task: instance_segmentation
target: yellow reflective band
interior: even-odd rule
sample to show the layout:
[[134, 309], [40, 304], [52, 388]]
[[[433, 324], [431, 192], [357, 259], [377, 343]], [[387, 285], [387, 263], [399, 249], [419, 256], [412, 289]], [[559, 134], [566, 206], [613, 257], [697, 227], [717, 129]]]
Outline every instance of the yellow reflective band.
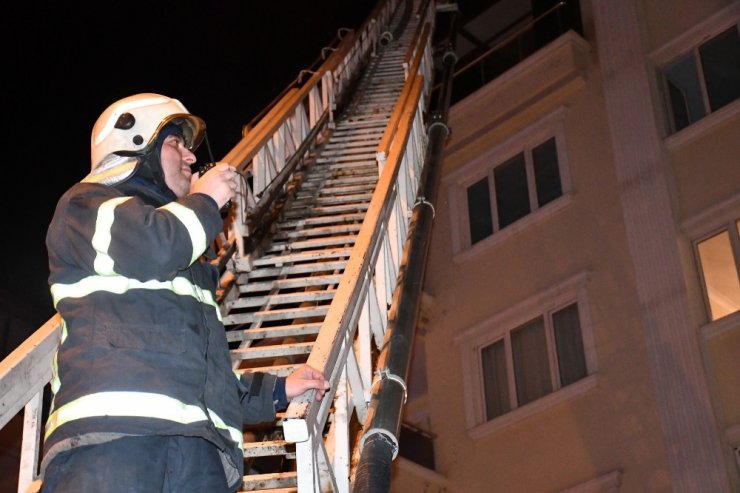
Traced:
[[[58, 374], [58, 352], [59, 348], [58, 347], [54, 354], [52, 368], [52, 378], [50, 384], [51, 390], [53, 394], [57, 393], [61, 385], [61, 383]], [[60, 346], [62, 345], [67, 338], [67, 328], [65, 319], [61, 318], [61, 325], [62, 331], [61, 335]]]
[[209, 408], [208, 413], [210, 417], [216, 428], [226, 430], [229, 434], [231, 439], [238, 444], [239, 449], [243, 451], [243, 436], [242, 432], [234, 427], [229, 426], [214, 412]]
[[[140, 392], [120, 392], [103, 392], [86, 395], [62, 406], [50, 414], [46, 425], [45, 440], [59, 427], [70, 422], [80, 419], [106, 416], [155, 418], [185, 424], [190, 424], [208, 419], [203, 409], [194, 405], [189, 405], [166, 395]], [[216, 413], [209, 409], [208, 413], [214, 425], [218, 428], [227, 431], [231, 439], [243, 450], [242, 437], [241, 431], [226, 424]]]
[[120, 276], [89, 276], [73, 284], [54, 283], [50, 288], [55, 308], [61, 300], [68, 298], [81, 298], [96, 292], [104, 291], [119, 294], [124, 294], [132, 289], [167, 290], [179, 295], [190, 296], [205, 304], [213, 307], [216, 311], [218, 319], [222, 320], [219, 308], [210, 291], [201, 288], [183, 277], [178, 277], [170, 281], [164, 281], [150, 280], [145, 282]]
[[67, 326], [65, 318], [61, 318], [61, 326], [62, 330], [60, 340], [60, 345], [64, 343], [68, 336]]
[[128, 177], [133, 171], [138, 162], [135, 158], [128, 158], [120, 157], [107, 166], [102, 166], [94, 170], [84, 178], [80, 182], [111, 184], [116, 183], [122, 179], [121, 177]]
[[56, 394], [61, 386], [58, 374], [58, 359], [57, 361], [58, 354], [58, 350], [54, 355], [53, 359], [52, 370], [52, 378], [50, 383], [51, 393]]
[[103, 275], [114, 275], [114, 260], [108, 255], [108, 250], [111, 240], [111, 235], [110, 231], [114, 218], [114, 211], [117, 206], [132, 198], [130, 197], [122, 197], [114, 199], [108, 200], [99, 207], [96, 221], [95, 232], [92, 239], [92, 245], [97, 253], [94, 263], [94, 268], [97, 273]]
[[192, 256], [190, 265], [198, 259], [208, 246], [206, 235], [202, 225], [194, 211], [176, 202], [171, 202], [160, 208], [167, 210], [177, 217], [186, 227], [190, 235], [192, 247]]

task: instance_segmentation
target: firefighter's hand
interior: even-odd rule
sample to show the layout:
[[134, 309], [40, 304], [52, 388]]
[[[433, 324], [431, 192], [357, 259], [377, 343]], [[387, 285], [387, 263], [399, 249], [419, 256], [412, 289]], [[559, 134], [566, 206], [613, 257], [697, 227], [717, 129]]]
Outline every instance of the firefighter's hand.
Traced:
[[304, 364], [298, 368], [286, 378], [285, 385], [286, 395], [289, 400], [309, 390], [316, 389], [315, 399], [320, 401], [323, 397], [326, 391], [330, 388], [330, 384], [324, 377], [322, 373], [309, 366]]
[[224, 162], [218, 162], [201, 177], [198, 173], [194, 173], [191, 178], [191, 193], [203, 193], [212, 197], [220, 209], [230, 200], [235, 198], [238, 182], [238, 174], [235, 168]]

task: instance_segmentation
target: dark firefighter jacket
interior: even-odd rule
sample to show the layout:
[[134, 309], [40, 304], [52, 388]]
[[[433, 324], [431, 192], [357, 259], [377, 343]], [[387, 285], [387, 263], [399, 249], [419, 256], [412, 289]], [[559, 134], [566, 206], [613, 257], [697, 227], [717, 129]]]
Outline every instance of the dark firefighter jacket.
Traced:
[[47, 233], [50, 274], [49, 281], [54, 304], [62, 319], [62, 334], [52, 380], [53, 401], [45, 433], [43, 469], [56, 454], [77, 446], [99, 443], [127, 435], [178, 435], [203, 437], [219, 449], [228, 483], [233, 487], [241, 482], [243, 473], [242, 422], [273, 421], [275, 410], [273, 395], [276, 379], [273, 375], [242, 376], [241, 381], [233, 371], [224, 330], [214, 293], [218, 281], [215, 267], [199, 259], [222, 226], [222, 218], [213, 199], [197, 193], [175, 201], [144, 180], [133, 177], [122, 188], [90, 183], [76, 183], [60, 200]]

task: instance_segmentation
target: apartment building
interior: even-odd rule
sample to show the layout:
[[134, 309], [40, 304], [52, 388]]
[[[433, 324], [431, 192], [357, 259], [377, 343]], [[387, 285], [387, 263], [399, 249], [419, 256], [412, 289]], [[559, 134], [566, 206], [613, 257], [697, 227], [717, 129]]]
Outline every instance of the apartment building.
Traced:
[[393, 491], [538, 493], [647, 492], [740, 492], [740, 39], [740, 2], [728, 0], [585, 0], [566, 2], [499, 0], [481, 12], [477, 22], [462, 27], [458, 75], [424, 286], [425, 300], [417, 331], [409, 397], [404, 415], [409, 431], [394, 465]]

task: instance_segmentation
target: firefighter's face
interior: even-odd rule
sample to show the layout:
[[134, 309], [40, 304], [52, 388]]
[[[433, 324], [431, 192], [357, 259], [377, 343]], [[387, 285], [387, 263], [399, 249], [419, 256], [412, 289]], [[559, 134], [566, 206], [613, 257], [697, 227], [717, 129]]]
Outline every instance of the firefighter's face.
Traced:
[[185, 145], [183, 138], [178, 135], [174, 134], [166, 137], [161, 148], [160, 160], [165, 177], [165, 183], [175, 194], [179, 199], [185, 196], [190, 192], [191, 174], [192, 176], [191, 167], [196, 161], [196, 157]]

